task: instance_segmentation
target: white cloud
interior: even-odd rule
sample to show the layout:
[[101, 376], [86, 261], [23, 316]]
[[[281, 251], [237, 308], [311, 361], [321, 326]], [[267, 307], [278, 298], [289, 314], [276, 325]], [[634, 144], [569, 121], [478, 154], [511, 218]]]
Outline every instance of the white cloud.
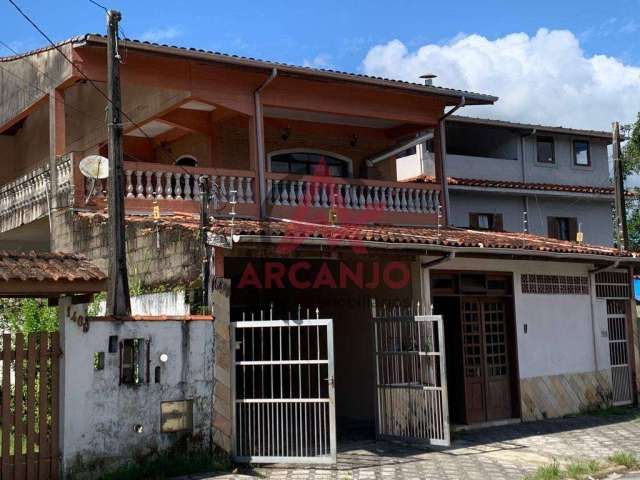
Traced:
[[318, 68], [331, 68], [331, 56], [327, 54], [318, 54], [311, 60], [305, 59], [303, 62], [303, 66], [307, 67]]
[[439, 75], [434, 84], [442, 86], [498, 95], [500, 99], [494, 106], [470, 107], [463, 109], [464, 114], [517, 121], [608, 130], [613, 120], [628, 122], [635, 120], [640, 104], [640, 67], [625, 64], [615, 58], [603, 55], [586, 56], [577, 37], [571, 31], [539, 29], [533, 37], [523, 33], [513, 33], [494, 40], [478, 35], [459, 35], [445, 45], [427, 44], [412, 52], [399, 39], [371, 48], [363, 61], [363, 71], [370, 74], [419, 82], [419, 76], [426, 73]]
[[180, 28], [176, 26], [169, 26], [169, 27], [147, 30], [141, 35], [141, 39], [145, 41], [153, 42], [157, 42], [169, 40], [174, 39], [182, 35], [182, 32]]

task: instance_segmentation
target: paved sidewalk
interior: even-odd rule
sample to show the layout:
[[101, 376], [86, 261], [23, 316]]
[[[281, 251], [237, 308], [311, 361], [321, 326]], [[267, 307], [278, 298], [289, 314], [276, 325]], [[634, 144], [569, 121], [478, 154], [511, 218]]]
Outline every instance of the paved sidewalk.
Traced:
[[235, 475], [207, 476], [199, 478], [211, 479], [252, 478], [258, 477], [276, 480], [306, 480], [325, 479], [348, 480], [371, 479], [489, 479], [493, 480], [518, 479], [553, 461], [568, 462], [574, 459], [604, 459], [616, 451], [634, 452], [640, 454], [640, 410], [631, 410], [629, 414], [603, 417], [586, 415], [577, 417], [506, 426], [459, 433], [451, 448], [440, 451], [420, 449], [411, 446], [380, 442], [370, 442], [342, 445], [339, 452], [337, 465], [312, 467], [272, 466], [249, 469]]

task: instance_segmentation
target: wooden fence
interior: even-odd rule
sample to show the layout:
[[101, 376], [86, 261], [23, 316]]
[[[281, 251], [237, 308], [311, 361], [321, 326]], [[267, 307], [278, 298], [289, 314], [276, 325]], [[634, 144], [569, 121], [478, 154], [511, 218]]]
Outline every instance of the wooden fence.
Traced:
[[2, 480], [29, 480], [33, 479], [44, 480], [59, 478], [59, 447], [58, 443], [59, 425], [59, 392], [58, 388], [59, 374], [59, 333], [49, 333], [15, 334], [3, 334], [0, 357], [2, 377], [1, 386], [1, 442], [0, 471]]

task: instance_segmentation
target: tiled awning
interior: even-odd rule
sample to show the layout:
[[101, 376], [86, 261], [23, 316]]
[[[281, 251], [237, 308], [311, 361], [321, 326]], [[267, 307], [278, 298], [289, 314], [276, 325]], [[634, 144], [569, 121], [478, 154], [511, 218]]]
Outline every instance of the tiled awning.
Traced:
[[98, 268], [81, 255], [60, 253], [38, 253], [34, 252], [26, 253], [0, 251], [0, 295], [42, 297], [66, 294], [95, 293], [105, 290], [106, 284], [106, 275]]
[[[613, 196], [614, 192], [613, 187], [600, 187], [580, 185], [574, 185], [511, 181], [449, 177], [448, 180], [448, 185], [454, 187], [458, 186], [463, 187], [494, 189], [527, 190], [583, 194]], [[403, 180], [403, 182], [426, 183], [436, 183], [436, 179], [432, 176], [424, 175]], [[627, 191], [626, 196], [634, 196], [633, 192]]]

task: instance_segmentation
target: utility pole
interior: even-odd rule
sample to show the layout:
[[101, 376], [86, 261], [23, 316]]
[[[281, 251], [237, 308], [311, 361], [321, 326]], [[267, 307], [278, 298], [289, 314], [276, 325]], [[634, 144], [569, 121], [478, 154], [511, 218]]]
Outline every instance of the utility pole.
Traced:
[[626, 213], [625, 196], [623, 168], [622, 164], [620, 138], [620, 129], [619, 122], [613, 122], [612, 127], [612, 146], [614, 173], [615, 207], [616, 235], [620, 250], [625, 250], [628, 246], [628, 237]]
[[107, 14], [108, 37], [107, 42], [107, 68], [108, 106], [107, 113], [109, 170], [108, 185], [108, 219], [109, 241], [109, 265], [107, 299], [106, 303], [107, 315], [120, 316], [129, 316], [131, 311], [126, 258], [123, 159], [123, 151], [120, 79], [120, 60], [117, 48], [118, 34], [118, 25], [121, 18], [120, 12], [109, 10]]

